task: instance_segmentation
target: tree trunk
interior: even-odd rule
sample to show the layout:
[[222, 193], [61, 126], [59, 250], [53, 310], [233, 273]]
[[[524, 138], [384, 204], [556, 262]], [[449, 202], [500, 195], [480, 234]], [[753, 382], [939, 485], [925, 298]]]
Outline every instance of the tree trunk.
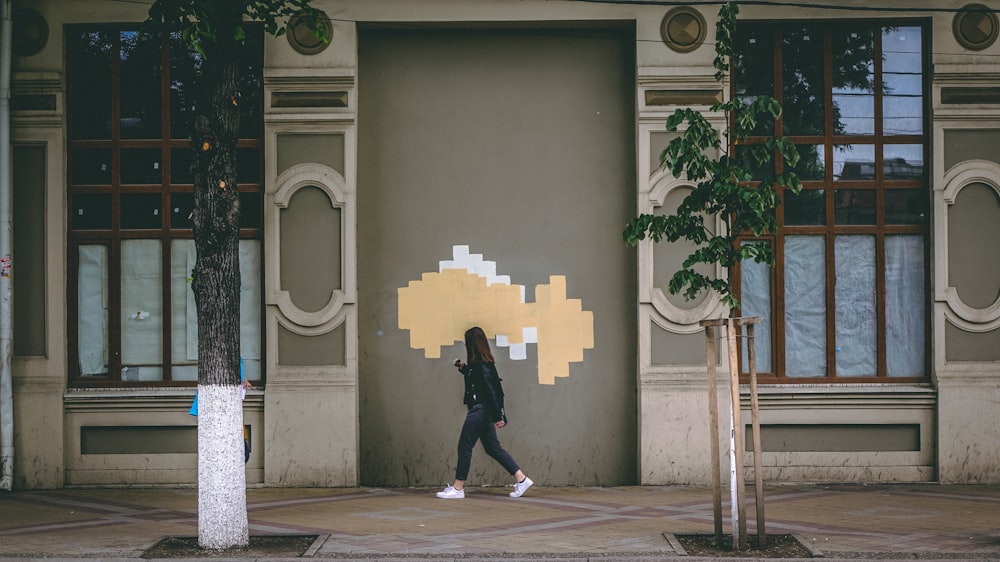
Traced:
[[222, 36], [216, 44], [206, 45], [201, 84], [202, 88], [192, 139], [195, 204], [192, 218], [197, 257], [192, 284], [198, 319], [199, 413], [198, 419], [199, 543], [203, 548], [220, 549], [249, 545], [242, 429], [243, 422], [239, 372], [240, 340], [239, 200], [236, 184], [236, 150], [239, 126], [239, 44]]

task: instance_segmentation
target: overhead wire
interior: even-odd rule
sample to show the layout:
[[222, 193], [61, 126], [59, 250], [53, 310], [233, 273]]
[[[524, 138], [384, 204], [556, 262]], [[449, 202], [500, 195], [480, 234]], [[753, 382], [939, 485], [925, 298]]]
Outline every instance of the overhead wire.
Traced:
[[[849, 6], [838, 4], [802, 2], [785, 2], [774, 0], [748, 0], [731, 2], [741, 6], [773, 6], [822, 9], [829, 10], [856, 11], [916, 12], [933, 12], [956, 13], [969, 10], [965, 7], [952, 8], [948, 7], [936, 7], [888, 6], [855, 5]], [[571, 2], [609, 4], [618, 5], [646, 5], [669, 6], [720, 5], [730, 3], [723, 0], [694, 0], [690, 1], [668, 0], [562, 0]], [[1000, 13], [1000, 8], [977, 7], [975, 11], [980, 12]]]
[[[954, 13], [968, 11], [968, 7], [953, 7], [901, 6], [897, 5], [885, 6], [858, 5], [846, 6], [842, 4], [802, 2], [785, 2], [777, 0], [745, 0], [731, 2], [741, 6], [773, 6], [848, 11], [920, 12], [933, 12]], [[724, 0], [692, 0], [688, 1], [676, 0], [545, 0], [552, 1], [622, 5], [690, 6], [713, 5], [719, 5], [730, 3]], [[106, 0], [113, 3], [152, 5], [155, 0]], [[979, 12], [1000, 13], [1000, 7], [996, 8], [981, 5], [977, 5], [975, 11]]]

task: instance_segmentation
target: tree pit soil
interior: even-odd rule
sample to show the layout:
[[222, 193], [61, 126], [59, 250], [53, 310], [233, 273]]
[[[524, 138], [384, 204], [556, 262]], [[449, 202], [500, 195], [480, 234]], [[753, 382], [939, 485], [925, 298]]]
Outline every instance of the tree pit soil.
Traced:
[[159, 541], [143, 553], [142, 559], [184, 558], [193, 559], [256, 558], [279, 558], [302, 557], [318, 539], [319, 535], [261, 535], [249, 537], [249, 546], [237, 547], [221, 550], [205, 549], [199, 546], [198, 537], [167, 537]]
[[721, 544], [717, 543], [713, 534], [693, 534], [681, 535], [673, 535], [689, 556], [708, 557], [783, 558], [810, 558], [815, 556], [813, 552], [802, 544], [794, 535], [784, 534], [766, 535], [763, 548], [759, 543], [759, 537], [755, 535], [747, 535], [747, 549], [739, 550], [733, 547], [732, 535], [724, 535]]

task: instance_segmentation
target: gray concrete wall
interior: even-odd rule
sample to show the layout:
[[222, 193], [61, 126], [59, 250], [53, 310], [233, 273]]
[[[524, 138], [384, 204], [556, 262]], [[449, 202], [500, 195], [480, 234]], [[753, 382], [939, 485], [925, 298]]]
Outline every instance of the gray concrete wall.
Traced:
[[[461, 380], [450, 359], [465, 356], [462, 345], [447, 346], [437, 360], [410, 346], [408, 333], [398, 327], [397, 290], [452, 257], [454, 245], [464, 245], [496, 264], [497, 272], [526, 287], [526, 301], [535, 301], [534, 288], [554, 275], [565, 275], [568, 295], [594, 314], [595, 342], [555, 385], [538, 384], [536, 350], [529, 345], [527, 361], [511, 361], [504, 350], [494, 348], [507, 393], [509, 428], [500, 431], [502, 443], [536, 482], [548, 484], [625, 484], [635, 482], [634, 259], [634, 254], [621, 242], [620, 229], [630, 215], [634, 181], [633, 40], [630, 28], [516, 28], [407, 30], [363, 28], [359, 38], [359, 178], [359, 250], [361, 482], [374, 485], [436, 485], [454, 478], [458, 433], [465, 414]], [[476, 484], [508, 484], [510, 478], [477, 447], [469, 480]]]

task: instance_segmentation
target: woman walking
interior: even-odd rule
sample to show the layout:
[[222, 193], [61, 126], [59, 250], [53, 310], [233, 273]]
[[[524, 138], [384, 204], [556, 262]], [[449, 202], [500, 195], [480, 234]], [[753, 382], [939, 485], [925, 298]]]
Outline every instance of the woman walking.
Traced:
[[486, 453], [500, 464], [515, 478], [514, 491], [508, 495], [513, 498], [519, 498], [533, 485], [533, 481], [525, 475], [511, 456], [503, 449], [498, 440], [496, 430], [505, 427], [507, 421], [504, 411], [504, 393], [486, 335], [480, 327], [473, 327], [465, 332], [467, 364], [456, 358], [454, 364], [463, 375], [465, 384], [464, 403], [469, 409], [462, 429], [458, 445], [458, 461], [454, 484], [437, 493], [437, 497], [444, 499], [460, 499], [465, 497], [464, 487], [470, 468], [473, 449], [477, 441], [482, 441]]

